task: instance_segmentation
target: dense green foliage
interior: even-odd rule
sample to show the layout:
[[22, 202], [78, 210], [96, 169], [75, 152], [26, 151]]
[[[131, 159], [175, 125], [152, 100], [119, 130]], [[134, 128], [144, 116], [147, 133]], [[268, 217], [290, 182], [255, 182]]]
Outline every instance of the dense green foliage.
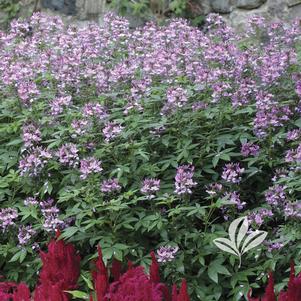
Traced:
[[[179, 247], [174, 260], [162, 264], [162, 278], [175, 283], [186, 277], [193, 301], [238, 300], [249, 291], [250, 284], [257, 288], [265, 278], [266, 270], [285, 270], [291, 258], [295, 259], [299, 271], [301, 249], [300, 202], [300, 148], [301, 125], [299, 100], [301, 94], [300, 63], [297, 57], [299, 27], [296, 23], [287, 29], [280, 24], [268, 27], [257, 18], [246, 36], [236, 36], [216, 14], [209, 17], [206, 34], [178, 19], [163, 27], [148, 23], [143, 29], [129, 30], [127, 20], [107, 15], [102, 28], [91, 24], [87, 28], [65, 27], [59, 19], [36, 14], [28, 22], [16, 21], [11, 24], [11, 30], [0, 37], [0, 140], [0, 225], [3, 232], [0, 238], [0, 271], [9, 279], [35, 285], [40, 264], [37, 250], [44, 247], [56, 228], [61, 228], [63, 238], [75, 244], [81, 255], [85, 279], [90, 276], [88, 263], [95, 252], [97, 243], [101, 245], [105, 261], [114, 257], [121, 260], [128, 259], [145, 266], [150, 264], [149, 252], [170, 245]], [[244, 255], [240, 269], [235, 257], [219, 250], [213, 243], [213, 239], [226, 236], [230, 222], [239, 216], [248, 216], [253, 230], [260, 228], [269, 232], [267, 242]], [[142, 190], [144, 179], [160, 179], [160, 186]], [[109, 179], [115, 179], [115, 189], [111, 193], [100, 184]], [[285, 285], [287, 275], [282, 272], [276, 282]], [[264, 43], [257, 43], [259, 35]], [[85, 287], [82, 278], [79, 286]]]

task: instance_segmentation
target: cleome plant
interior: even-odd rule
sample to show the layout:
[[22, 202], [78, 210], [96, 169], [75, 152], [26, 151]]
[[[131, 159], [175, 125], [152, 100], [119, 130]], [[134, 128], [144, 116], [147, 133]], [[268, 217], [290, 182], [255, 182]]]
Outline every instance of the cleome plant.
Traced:
[[[43, 257], [56, 230], [61, 231], [60, 240], [74, 248], [75, 259], [80, 254], [80, 269], [76, 269], [76, 280], [62, 290], [77, 290], [89, 297], [92, 282], [91, 266], [97, 257], [97, 246], [101, 246], [103, 263], [109, 268], [114, 259], [138, 268], [137, 274], [124, 267], [122, 272], [127, 271], [122, 287], [126, 287], [132, 278], [140, 278], [145, 287], [155, 287], [147, 274], [154, 256], [160, 266], [160, 281], [170, 289], [175, 285], [174, 296], [184, 294], [194, 301], [246, 300], [252, 288], [252, 296], [260, 295], [259, 287], [266, 286], [268, 271], [283, 271], [275, 275], [276, 291], [282, 290], [287, 284], [289, 262], [294, 259], [297, 272], [300, 267], [301, 249], [301, 60], [300, 21], [292, 22], [290, 26], [279, 23], [268, 24], [260, 16], [251, 17], [244, 33], [238, 34], [217, 14], [208, 15], [202, 31], [183, 19], [167, 19], [163, 26], [152, 21], [138, 28], [131, 28], [128, 20], [112, 13], [106, 14], [102, 24], [67, 25], [58, 17], [35, 13], [29, 18], [12, 21], [8, 30], [0, 34], [0, 281], [13, 282], [12, 290], [23, 281], [32, 294], [42, 277], [40, 273]], [[178, 290], [185, 278], [183, 293]], [[8, 286], [6, 294], [13, 293]]]

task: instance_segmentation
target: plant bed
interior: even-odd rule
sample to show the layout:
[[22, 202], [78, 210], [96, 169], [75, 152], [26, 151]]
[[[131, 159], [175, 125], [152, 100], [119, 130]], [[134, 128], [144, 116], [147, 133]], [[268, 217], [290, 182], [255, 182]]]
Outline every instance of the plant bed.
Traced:
[[[81, 256], [81, 276], [76, 284], [79, 290], [89, 294], [85, 280], [92, 281], [89, 262], [96, 257], [95, 250], [100, 244], [105, 264], [114, 258], [122, 263], [128, 260], [148, 271], [151, 261], [149, 254], [152, 249], [160, 265], [160, 278], [169, 288], [186, 278], [190, 300], [245, 300], [252, 287], [254, 293], [267, 282], [267, 271], [286, 271], [275, 275], [276, 295], [287, 285], [289, 261], [295, 259], [296, 271], [300, 272], [301, 205], [300, 201], [301, 121], [300, 25], [297, 21], [288, 27], [280, 23], [267, 25], [260, 17], [253, 17], [245, 34], [237, 35], [217, 14], [209, 15], [203, 31], [191, 26], [184, 20], [174, 19], [161, 26], [151, 23], [140, 28], [130, 29], [127, 20], [111, 14], [106, 15], [103, 25], [90, 24], [81, 29], [73, 25], [66, 27], [59, 18], [37, 13], [27, 20], [14, 20], [9, 31], [0, 33], [0, 196], [0, 271], [7, 281], [27, 284], [32, 292], [38, 282], [41, 265], [40, 252], [45, 250], [50, 237], [58, 228], [65, 242], [72, 243]], [[250, 228], [239, 240], [260, 230], [268, 234], [263, 242], [237, 259], [236, 250], [229, 254], [220, 250], [213, 242], [225, 237], [232, 222], [245, 216]]]

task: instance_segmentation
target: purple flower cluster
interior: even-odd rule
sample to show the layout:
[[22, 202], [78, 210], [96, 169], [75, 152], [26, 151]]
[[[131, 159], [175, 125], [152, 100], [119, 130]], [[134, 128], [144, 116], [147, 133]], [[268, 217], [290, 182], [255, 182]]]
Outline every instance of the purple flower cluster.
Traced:
[[0, 228], [1, 228], [3, 232], [7, 230], [8, 227], [16, 225], [15, 224], [15, 219], [17, 219], [18, 215], [17, 210], [13, 208], [2, 208], [4, 209], [0, 209]]
[[255, 81], [247, 78], [248, 79], [242, 79], [237, 83], [238, 87], [238, 89], [232, 94], [231, 98], [233, 107], [239, 107], [245, 105], [249, 103], [253, 95], [257, 92], [256, 85]]
[[76, 167], [79, 165], [79, 159], [78, 150], [76, 145], [72, 143], [69, 143], [62, 145], [57, 152], [56, 155], [58, 158], [60, 163], [67, 166], [75, 168]]
[[229, 163], [228, 165], [227, 163], [223, 169], [222, 178], [223, 179], [227, 182], [236, 184], [240, 182], [242, 178], [241, 179], [241, 175], [245, 170], [245, 169], [240, 167], [239, 163]]
[[300, 163], [301, 161], [301, 145], [300, 143], [296, 149], [292, 149], [287, 151], [285, 157], [285, 161], [291, 163]]
[[50, 109], [51, 115], [56, 116], [63, 113], [64, 108], [69, 107], [71, 104], [71, 96], [62, 96], [56, 98], [52, 101], [50, 103]]
[[279, 207], [279, 206], [283, 207], [283, 206], [286, 202], [286, 197], [285, 188], [287, 187], [280, 185], [276, 184], [268, 189], [269, 190], [265, 192], [265, 196], [266, 202], [270, 205], [274, 207]]
[[197, 111], [205, 109], [208, 105], [205, 103], [201, 101], [199, 101], [194, 103], [193, 103], [191, 107], [193, 111]]
[[105, 108], [101, 105], [98, 103], [88, 103], [84, 105], [83, 110], [83, 116], [87, 118], [92, 117], [96, 117], [102, 121], [108, 117], [108, 115]]
[[280, 242], [275, 242], [277, 243], [268, 243], [268, 252], [271, 252], [276, 250], [277, 251], [283, 248], [284, 246], [284, 244]]
[[224, 197], [230, 202], [234, 205], [235, 205], [238, 210], [241, 210], [245, 208], [246, 204], [246, 202], [242, 202], [240, 198], [240, 194], [238, 192], [234, 191], [235, 192], [229, 192], [225, 193]]
[[157, 254], [158, 262], [162, 263], [169, 262], [173, 260], [174, 260], [175, 256], [179, 249], [178, 247], [166, 246], [162, 246], [157, 250]]
[[285, 216], [289, 218], [301, 218], [301, 202], [297, 201], [295, 202], [290, 202], [286, 203], [283, 210]]
[[253, 156], [257, 156], [259, 153], [260, 147], [257, 145], [253, 143], [247, 142], [248, 143], [243, 143], [241, 147], [241, 154], [245, 157]]
[[143, 108], [141, 104], [137, 101], [129, 101], [124, 108], [123, 113], [125, 115], [127, 115], [131, 112], [129, 111], [133, 111], [135, 110], [139, 112], [142, 112], [143, 110]]
[[175, 178], [175, 193], [179, 195], [192, 194], [192, 190], [191, 189], [197, 185], [197, 183], [193, 181], [194, 171], [194, 166], [190, 165], [182, 165], [177, 168], [177, 172]]
[[274, 215], [271, 209], [261, 208], [256, 211], [252, 212], [248, 215], [248, 219], [250, 223], [254, 223], [258, 226], [261, 226], [265, 220], [265, 219], [272, 218]]
[[36, 231], [31, 227], [33, 226], [29, 225], [27, 226], [23, 226], [19, 229], [18, 236], [18, 240], [20, 245], [22, 246], [28, 244], [28, 243], [31, 239], [36, 233]]
[[22, 101], [25, 105], [29, 105], [35, 101], [37, 96], [41, 93], [40, 92], [37, 86], [34, 82], [26, 81], [24, 81], [19, 83], [17, 89], [18, 95]]
[[287, 169], [283, 168], [279, 169], [276, 169], [273, 177], [272, 180], [274, 182], [278, 181], [280, 179], [286, 178], [288, 175], [289, 171]]
[[286, 137], [288, 141], [293, 141], [298, 140], [301, 136], [301, 129], [295, 129], [293, 130], [292, 130], [288, 132], [287, 133], [287, 137]]
[[107, 122], [105, 126], [102, 131], [106, 142], [109, 142], [118, 136], [122, 131], [123, 127], [119, 124], [115, 122]]
[[76, 138], [77, 136], [81, 136], [85, 134], [88, 130], [90, 126], [90, 122], [87, 120], [82, 119], [72, 120], [71, 126], [73, 130], [74, 134], [73, 133], [72, 138]]
[[33, 205], [37, 205], [39, 202], [36, 197], [27, 197], [24, 201], [24, 205], [27, 206]]
[[119, 191], [121, 188], [120, 183], [119, 185], [118, 180], [117, 178], [113, 178], [113, 179], [104, 180], [101, 184], [101, 189], [100, 187], [101, 192], [106, 193], [111, 193]]
[[280, 105], [275, 99], [274, 95], [262, 92], [260, 92], [256, 97], [256, 105], [257, 109], [256, 116], [254, 120], [254, 131], [257, 136], [261, 138], [266, 136], [268, 129], [272, 129], [283, 126], [285, 121], [290, 120], [292, 113], [289, 107], [284, 105]]
[[174, 87], [176, 88], [169, 88], [167, 92], [167, 102], [162, 109], [161, 114], [164, 115], [165, 115], [174, 111], [178, 108], [180, 108], [184, 106], [187, 102], [188, 101], [187, 94], [187, 93], [183, 88], [179, 87]]
[[210, 196], [214, 196], [220, 193], [223, 189], [223, 188], [222, 184], [218, 183], [214, 183], [212, 184], [211, 184], [206, 187], [206, 191]]
[[30, 149], [29, 153], [22, 157], [22, 158], [19, 162], [19, 167], [20, 173], [23, 177], [26, 174], [33, 177], [38, 175], [52, 157], [52, 154], [44, 148], [40, 147], [35, 147], [31, 149]]
[[28, 148], [33, 147], [33, 146], [38, 144], [42, 139], [41, 138], [41, 132], [39, 128], [35, 125], [31, 123], [23, 126], [22, 130], [23, 132], [22, 136], [24, 144], [25, 147]]
[[140, 190], [142, 194], [146, 195], [148, 199], [152, 199], [155, 198], [156, 194], [160, 189], [160, 181], [159, 179], [155, 179], [149, 178], [150, 179], [145, 179], [143, 182], [143, 184]]
[[54, 200], [50, 198], [45, 201], [40, 202], [40, 206], [42, 214], [44, 218], [43, 227], [47, 232], [54, 232], [55, 230], [63, 228], [66, 225], [63, 221], [59, 219], [59, 215], [60, 211], [54, 204]]
[[82, 179], [86, 179], [88, 176], [89, 175], [93, 173], [99, 173], [103, 170], [101, 166], [101, 162], [93, 157], [88, 157], [90, 158], [82, 159], [80, 162], [80, 174], [81, 172], [80, 178]]

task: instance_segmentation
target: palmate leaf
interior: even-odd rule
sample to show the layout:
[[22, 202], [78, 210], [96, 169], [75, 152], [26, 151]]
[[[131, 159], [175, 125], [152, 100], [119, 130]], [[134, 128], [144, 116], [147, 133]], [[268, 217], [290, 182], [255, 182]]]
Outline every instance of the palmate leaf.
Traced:
[[237, 249], [239, 249], [240, 245], [247, 233], [249, 225], [247, 217], [246, 216], [243, 220], [243, 221], [239, 229], [237, 236], [236, 245]]
[[237, 219], [236, 219], [230, 224], [228, 232], [229, 232], [229, 235], [230, 239], [235, 246], [237, 246], [236, 241], [236, 234], [238, 226], [246, 217], [242, 217]]
[[239, 253], [235, 246], [229, 239], [223, 238], [218, 238], [213, 240], [214, 244], [220, 249], [224, 251], [232, 254], [236, 256], [239, 256]]
[[213, 240], [214, 244], [221, 250], [229, 253], [238, 257], [239, 259], [239, 267], [241, 264], [241, 256], [248, 251], [256, 247], [262, 243], [267, 236], [267, 232], [257, 230], [248, 235], [247, 234], [249, 226], [248, 219], [247, 217], [240, 217], [242, 218], [235, 219], [230, 225], [228, 230], [230, 239], [224, 238], [218, 238]]
[[259, 245], [263, 242], [267, 235], [267, 232], [257, 230], [248, 235], [248, 236], [244, 242], [241, 250], [241, 254], [243, 254], [252, 249], [253, 248], [257, 247]]

